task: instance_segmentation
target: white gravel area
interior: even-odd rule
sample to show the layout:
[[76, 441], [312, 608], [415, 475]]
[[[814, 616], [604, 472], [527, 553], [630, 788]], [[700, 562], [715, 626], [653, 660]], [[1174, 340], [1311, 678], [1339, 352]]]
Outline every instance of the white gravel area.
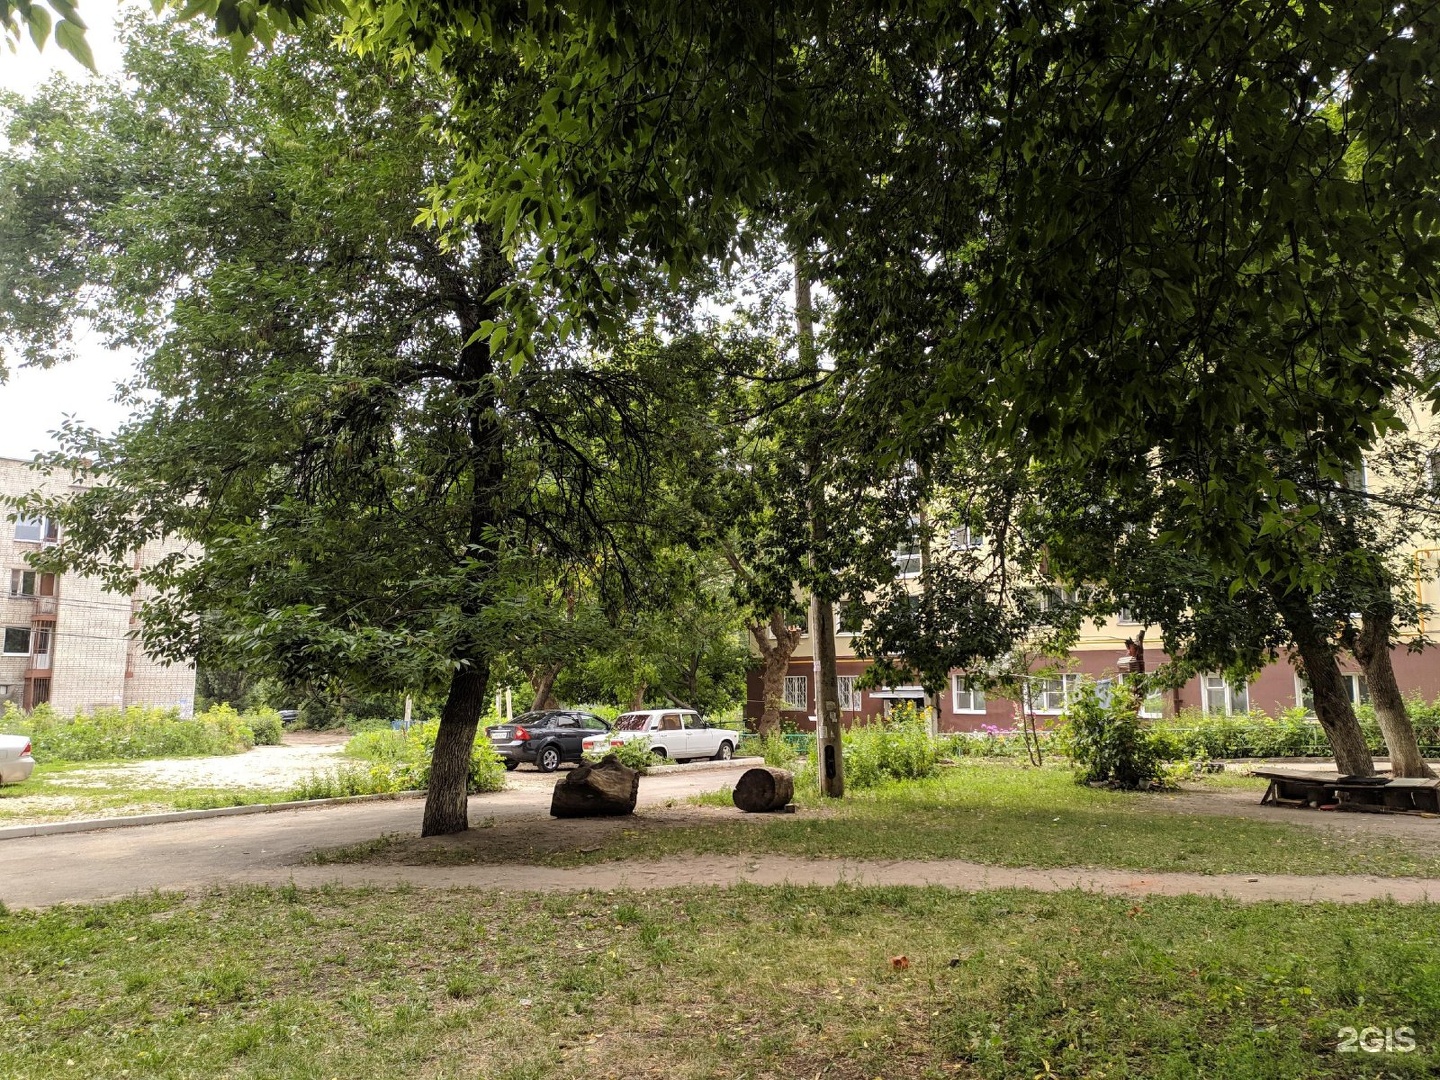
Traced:
[[[146, 760], [106, 768], [105, 773], [113, 779], [116, 770], [122, 770], [126, 780], [138, 786], [189, 788], [194, 787], [224, 787], [287, 788], [317, 772], [327, 772], [343, 761], [343, 742], [325, 745], [259, 746], [243, 754], [195, 758]], [[87, 770], [78, 770], [65, 777], [67, 786], [85, 787]]]

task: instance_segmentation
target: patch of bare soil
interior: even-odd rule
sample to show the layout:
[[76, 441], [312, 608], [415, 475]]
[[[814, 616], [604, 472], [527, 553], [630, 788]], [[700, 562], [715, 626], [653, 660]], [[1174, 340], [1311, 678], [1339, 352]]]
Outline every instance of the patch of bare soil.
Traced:
[[1305, 809], [1260, 805], [1261, 791], [1207, 789], [1183, 785], [1180, 792], [1149, 797], [1138, 805], [1141, 810], [1150, 812], [1235, 817], [1258, 821], [1299, 825], [1344, 838], [1376, 837], [1417, 840], [1432, 843], [1440, 842], [1440, 818], [1398, 814], [1379, 814]]
[[493, 818], [480, 818], [466, 833], [426, 838], [393, 838], [385, 847], [363, 853], [363, 861], [369, 864], [430, 866], [508, 863], [536, 863], [558, 854], [590, 854], [612, 840], [635, 839], [637, 847], [647, 833], [720, 821], [762, 821], [767, 815], [749, 815], [733, 809], [688, 805], [643, 809], [630, 816], [563, 820], [544, 818], [498, 821]]
[[284, 731], [281, 741], [282, 746], [334, 746], [346, 744], [350, 737], [349, 733], [342, 729], [319, 731], [304, 729]]

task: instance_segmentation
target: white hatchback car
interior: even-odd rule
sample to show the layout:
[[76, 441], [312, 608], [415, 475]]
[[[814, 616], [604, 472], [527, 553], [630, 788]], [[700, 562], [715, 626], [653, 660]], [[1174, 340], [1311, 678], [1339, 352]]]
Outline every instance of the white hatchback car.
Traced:
[[26, 736], [0, 735], [0, 784], [23, 782], [29, 778], [35, 766], [30, 739]]
[[603, 750], [606, 746], [617, 747], [632, 740], [647, 739], [651, 751], [657, 756], [676, 761], [704, 758], [727, 760], [733, 757], [740, 738], [738, 732], [715, 726], [693, 710], [673, 709], [630, 711], [618, 717], [612, 732], [585, 740], [586, 749]]

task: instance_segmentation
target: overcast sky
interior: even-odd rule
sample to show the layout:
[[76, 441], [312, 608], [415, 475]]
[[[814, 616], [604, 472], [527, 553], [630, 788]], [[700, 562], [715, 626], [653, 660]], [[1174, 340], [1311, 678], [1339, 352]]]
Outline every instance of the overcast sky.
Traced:
[[[65, 415], [73, 415], [86, 424], [109, 431], [124, 417], [126, 411], [113, 402], [115, 384], [129, 376], [130, 358], [109, 353], [96, 342], [81, 340], [77, 362], [46, 371], [16, 368], [12, 358], [9, 382], [0, 385], [0, 456], [25, 458], [54, 445], [49, 433], [59, 427]], [[39, 53], [26, 36], [14, 54], [0, 45], [0, 87], [25, 94], [56, 73], [79, 78], [85, 75], [84, 69], [51, 42]], [[88, 25], [87, 35], [100, 72], [113, 73], [120, 67], [114, 28], [119, 5], [112, 0], [79, 0], [78, 9]]]

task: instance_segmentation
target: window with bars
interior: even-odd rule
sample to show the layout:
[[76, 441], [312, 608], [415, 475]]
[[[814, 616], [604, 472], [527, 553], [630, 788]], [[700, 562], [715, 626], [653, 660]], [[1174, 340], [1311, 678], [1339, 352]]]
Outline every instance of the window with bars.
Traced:
[[861, 695], [856, 686], [857, 676], [837, 676], [837, 694], [840, 710], [845, 711], [858, 712], [861, 708]]
[[787, 709], [799, 711], [808, 711], [808, 678], [804, 676], [791, 676], [787, 675], [784, 682], [783, 699]]

